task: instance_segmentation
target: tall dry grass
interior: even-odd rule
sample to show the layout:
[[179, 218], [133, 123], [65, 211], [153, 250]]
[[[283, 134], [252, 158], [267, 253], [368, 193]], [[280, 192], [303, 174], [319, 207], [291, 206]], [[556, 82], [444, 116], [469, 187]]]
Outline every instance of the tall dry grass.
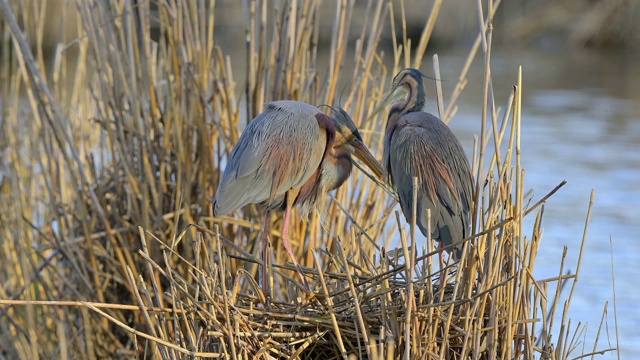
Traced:
[[[256, 282], [260, 262], [258, 241], [262, 212], [252, 205], [230, 217], [213, 217], [209, 206], [225, 160], [246, 121], [260, 112], [265, 102], [278, 99], [294, 99], [318, 105], [340, 103], [360, 125], [365, 142], [380, 154], [384, 118], [366, 119], [394, 75], [403, 66], [421, 67], [441, 1], [436, 1], [420, 39], [407, 39], [405, 25], [392, 22], [390, 14], [404, 11], [403, 2], [368, 1], [364, 26], [351, 42], [351, 22], [357, 11], [354, 1], [243, 1], [245, 36], [246, 59], [230, 58], [216, 43], [216, 3], [178, 0], [147, 2], [89, 0], [78, 2], [73, 16], [79, 17], [79, 37], [61, 39], [48, 70], [41, 49], [30, 50], [24, 37], [42, 37], [42, 27], [26, 35], [18, 26], [46, 15], [31, 11], [40, 1], [13, 4], [0, 0], [4, 17], [1, 75], [2, 91], [0, 210], [1, 251], [0, 291], [0, 357], [15, 359], [58, 358], [283, 358], [566, 359], [578, 352], [580, 330], [566, 317], [570, 302], [560, 303], [560, 289], [579, 275], [564, 275], [564, 259], [555, 279], [535, 280], [533, 274], [540, 239], [544, 200], [526, 198], [520, 146], [522, 80], [514, 73], [516, 85], [509, 99], [494, 99], [491, 83], [491, 19], [500, 1], [489, 1], [490, 12], [478, 2], [479, 33], [452, 94], [444, 94], [436, 81], [440, 116], [447, 122], [453, 119], [471, 61], [485, 61], [482, 131], [474, 147], [476, 236], [467, 240], [465, 256], [445, 280], [433, 266], [433, 245], [406, 229], [386, 190], [358, 171], [333, 196], [325, 216], [294, 221], [292, 237], [295, 252], [310, 279], [315, 296], [305, 295], [294, 284], [297, 279], [279, 243], [279, 231], [273, 230], [275, 298], [268, 307]], [[333, 22], [331, 41], [327, 49], [318, 44], [319, 22]], [[381, 32], [394, 32], [393, 54], [385, 54], [378, 48]], [[234, 64], [244, 60], [246, 82], [237, 83]], [[335, 6], [334, 19], [317, 17], [319, 6]], [[524, 216], [536, 216], [534, 229], [523, 228]], [[281, 219], [275, 216], [273, 229], [280, 229]]]

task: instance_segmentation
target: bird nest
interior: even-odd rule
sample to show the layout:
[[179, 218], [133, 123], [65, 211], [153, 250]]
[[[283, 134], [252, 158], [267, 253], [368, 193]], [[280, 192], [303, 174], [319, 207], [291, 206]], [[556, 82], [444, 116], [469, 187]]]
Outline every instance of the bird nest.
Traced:
[[[167, 289], [164, 293], [148, 291], [146, 297], [138, 296], [139, 307], [145, 314], [150, 332], [135, 332], [157, 343], [159, 353], [181, 353], [200, 358], [295, 358], [310, 359], [367, 358], [398, 358], [408, 352], [411, 358], [436, 358], [443, 353], [447, 359], [476, 358], [503, 358], [503, 352], [521, 353], [546, 352], [543, 348], [535, 346], [534, 327], [539, 320], [534, 319], [529, 295], [538, 298], [541, 288], [534, 286], [521, 262], [511, 262], [516, 257], [527, 258], [508, 245], [489, 248], [471, 243], [462, 260], [443, 271], [430, 271], [435, 252], [411, 256], [391, 256], [395, 253], [410, 255], [412, 249], [406, 246], [397, 252], [382, 252], [372, 258], [368, 271], [338, 243], [335, 254], [315, 255], [316, 268], [303, 268], [312, 290], [311, 294], [302, 290], [292, 265], [272, 265], [272, 279], [276, 284], [273, 296], [267, 298], [255, 280], [260, 261], [219, 235], [203, 229], [198, 235], [195, 263], [188, 263], [192, 279], [183, 279], [171, 268], [161, 266], [145, 254], [146, 244], [141, 252], [149, 264], [150, 278], [161, 279]], [[179, 256], [168, 248], [164, 248], [165, 259]], [[147, 233], [142, 236], [143, 244], [153, 237]], [[409, 267], [403, 260], [407, 258], [416, 259]]]

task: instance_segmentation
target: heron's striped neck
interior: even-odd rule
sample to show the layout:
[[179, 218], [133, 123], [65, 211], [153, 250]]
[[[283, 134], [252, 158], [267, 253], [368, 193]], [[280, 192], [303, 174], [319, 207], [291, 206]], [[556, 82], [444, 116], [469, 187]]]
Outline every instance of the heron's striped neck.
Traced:
[[404, 100], [392, 106], [388, 115], [387, 130], [394, 124], [404, 115], [411, 112], [418, 112], [422, 111], [426, 102], [426, 94], [422, 83], [421, 78], [416, 78], [414, 74], [410, 73], [407, 73], [404, 78], [400, 79], [404, 82], [401, 86], [405, 87], [406, 94]]

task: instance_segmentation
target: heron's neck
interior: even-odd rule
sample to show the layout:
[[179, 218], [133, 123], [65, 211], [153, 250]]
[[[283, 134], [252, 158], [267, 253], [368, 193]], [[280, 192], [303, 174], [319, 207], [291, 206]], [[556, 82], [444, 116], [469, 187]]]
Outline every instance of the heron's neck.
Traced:
[[426, 102], [426, 97], [424, 89], [422, 86], [410, 86], [406, 85], [407, 92], [404, 101], [398, 103], [392, 106], [390, 110], [386, 127], [386, 131], [390, 128], [404, 115], [411, 112], [418, 112], [422, 111]]
[[342, 185], [350, 175], [352, 168], [352, 159], [348, 150], [343, 147], [333, 147], [329, 152], [323, 164], [322, 174], [322, 178], [321, 180], [327, 191], [335, 189]]

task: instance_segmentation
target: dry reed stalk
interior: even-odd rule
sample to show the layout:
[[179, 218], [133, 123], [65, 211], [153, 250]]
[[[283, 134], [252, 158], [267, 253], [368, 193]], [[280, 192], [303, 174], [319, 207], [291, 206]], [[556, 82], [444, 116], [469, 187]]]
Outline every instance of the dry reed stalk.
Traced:
[[[562, 287], [579, 275], [564, 275], [564, 256], [557, 278], [535, 281], [533, 271], [541, 237], [542, 205], [562, 184], [527, 208], [521, 157], [521, 74], [499, 120], [491, 85], [491, 19], [501, 1], [488, 1], [486, 18], [478, 1], [479, 33], [445, 108], [440, 81], [436, 82], [438, 111], [445, 122], [451, 121], [471, 63], [482, 43], [485, 66], [482, 125], [474, 156], [476, 235], [464, 240], [465, 254], [443, 279], [432, 266], [435, 251], [429, 241], [419, 255], [414, 223], [407, 240], [399, 214], [387, 225], [395, 204], [389, 189], [357, 171], [332, 197], [322, 221], [314, 214], [309, 221], [294, 220], [292, 235], [295, 252], [316, 295], [299, 293], [293, 268], [279, 245], [280, 232], [272, 230], [274, 299], [268, 304], [255, 280], [261, 260], [256, 245], [263, 213], [251, 205], [234, 216], [213, 218], [209, 204], [229, 152], [246, 121], [261, 111], [264, 101], [294, 99], [318, 105], [341, 103], [359, 123], [364, 140], [376, 152], [382, 149], [381, 119], [367, 119], [393, 74], [404, 64], [420, 67], [441, 2], [436, 1], [415, 52], [402, 20], [402, 44], [393, 43], [393, 64], [386, 64], [378, 47], [382, 32], [396, 33], [393, 15], [398, 3], [374, 0], [367, 3], [365, 23], [352, 48], [352, 18], [358, 10], [355, 0], [336, 2], [327, 66], [322, 64], [318, 39], [321, 1], [243, 1], [247, 80], [239, 87], [231, 66], [238, 62], [217, 45], [215, 3], [181, 1], [140, 2], [79, 1], [76, 12], [63, 15], [79, 17], [82, 30], [79, 39], [67, 39], [57, 48], [51, 81], [37, 79], [46, 62], [40, 47], [34, 59], [20, 42], [14, 41], [15, 53], [2, 52], [2, 111], [9, 115], [0, 122], [0, 152], [4, 152], [0, 182], [0, 233], [13, 241], [2, 242], [0, 279], [0, 354], [6, 358], [66, 357], [231, 358], [387, 358], [459, 359], [568, 358], [584, 328], [572, 328], [565, 304], [561, 318], [557, 314]], [[9, 10], [6, 0], [0, 0], [5, 21], [15, 14], [32, 22], [45, 16], [18, 5]], [[536, 220], [529, 239], [525, 236], [522, 219], [536, 210]], [[15, 40], [22, 35], [14, 25], [10, 31]], [[434, 57], [436, 79], [440, 79], [438, 60]], [[390, 249], [399, 237], [401, 249]], [[44, 31], [41, 25], [35, 36], [41, 39]], [[76, 56], [66, 50], [78, 47]], [[559, 321], [559, 338], [553, 333]], [[506, 141], [507, 153], [499, 151]]]

